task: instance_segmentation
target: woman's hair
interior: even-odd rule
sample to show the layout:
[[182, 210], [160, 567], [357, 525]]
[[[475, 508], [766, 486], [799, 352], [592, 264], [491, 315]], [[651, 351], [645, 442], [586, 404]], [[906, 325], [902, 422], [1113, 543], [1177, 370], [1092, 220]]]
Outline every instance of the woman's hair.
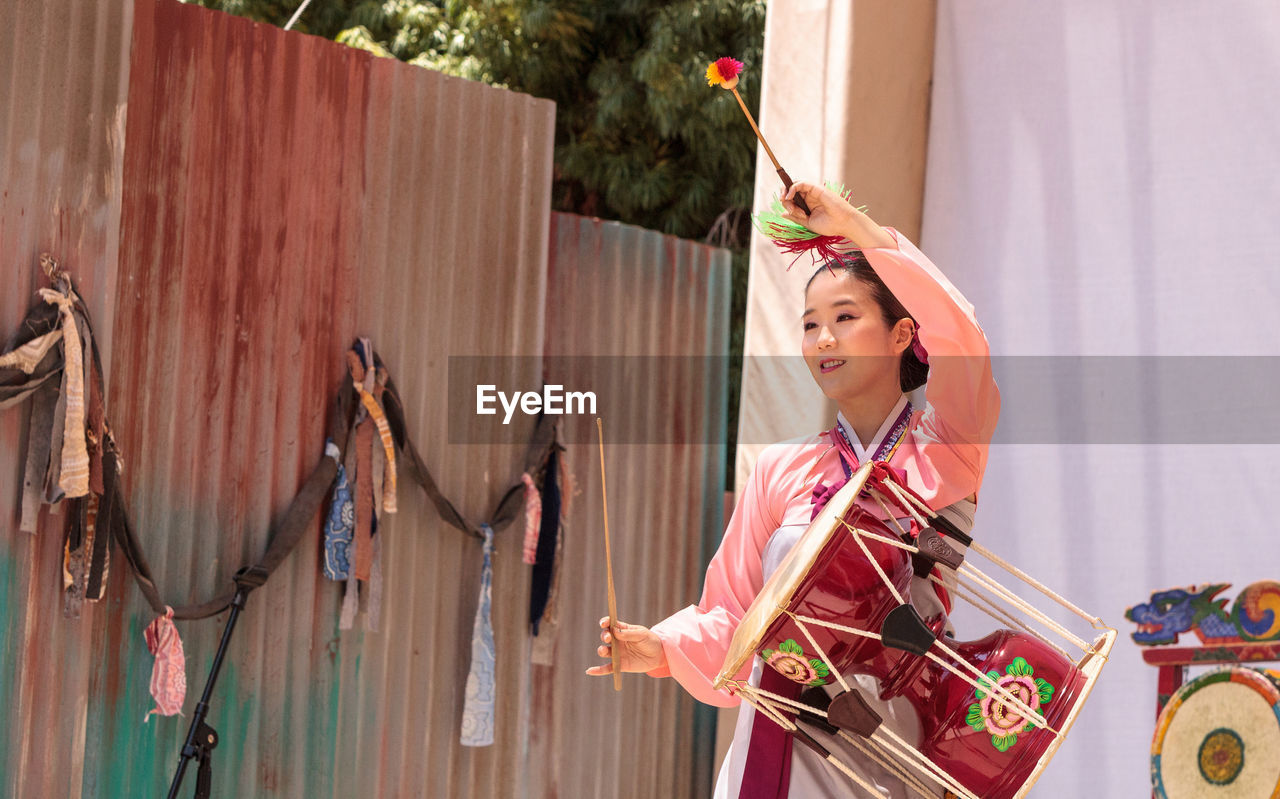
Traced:
[[[880, 278], [865, 257], [859, 253], [824, 263], [806, 282], [805, 293], [819, 274], [825, 270], [845, 274], [862, 282], [869, 288], [887, 326], [891, 328], [902, 318], [913, 318]], [[900, 387], [903, 392], [910, 392], [925, 384], [928, 375], [929, 367], [915, 356], [912, 346], [908, 346], [901, 354], [900, 367]]]

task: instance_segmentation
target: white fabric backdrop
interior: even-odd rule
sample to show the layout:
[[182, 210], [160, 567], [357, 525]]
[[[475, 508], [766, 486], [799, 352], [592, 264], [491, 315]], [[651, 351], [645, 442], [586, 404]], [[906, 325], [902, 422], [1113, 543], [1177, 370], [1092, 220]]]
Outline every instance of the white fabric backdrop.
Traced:
[[[974, 303], [997, 356], [1280, 355], [1280, 5], [1271, 0], [970, 0], [939, 3], [922, 246]], [[1235, 397], [1228, 436], [1212, 403], [1192, 402], [1176, 389], [1155, 392], [1142, 375], [1164, 365], [1173, 384], [1195, 387], [1201, 372], [1227, 361], [1108, 361], [1136, 368], [1135, 378], [1113, 385], [1065, 386], [1042, 410], [1054, 420], [1117, 433], [1121, 443], [1105, 444], [1071, 433], [1032, 436], [1024, 424], [1001, 430], [990, 461], [974, 534], [1120, 630], [1121, 636], [1098, 690], [1033, 796], [1131, 799], [1148, 794], [1148, 753], [1154, 722], [1156, 670], [1143, 664], [1122, 611], [1160, 588], [1210, 581], [1233, 581], [1228, 597], [1251, 581], [1280, 578], [1280, 549], [1271, 528], [1279, 447], [1273, 430], [1280, 384], [1273, 361], [1237, 360], [1227, 365], [1253, 384], [1244, 398]], [[1018, 371], [1059, 362], [1021, 357], [995, 363], [1008, 418], [1028, 416]], [[1248, 432], [1263, 416], [1272, 422], [1254, 445]], [[1144, 411], [1165, 421], [1146, 424]], [[1086, 371], [1104, 361], [1087, 357]]]

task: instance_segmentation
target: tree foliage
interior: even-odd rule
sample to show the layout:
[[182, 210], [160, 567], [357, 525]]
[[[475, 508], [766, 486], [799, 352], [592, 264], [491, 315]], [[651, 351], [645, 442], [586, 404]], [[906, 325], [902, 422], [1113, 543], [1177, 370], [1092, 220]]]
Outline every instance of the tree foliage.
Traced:
[[[703, 76], [709, 61], [730, 54], [748, 65], [739, 92], [755, 114], [763, 45], [764, 0], [492, 0], [415, 2], [411, 0], [313, 0], [294, 27], [384, 56], [556, 101], [557, 109], [553, 205], [556, 209], [615, 219], [686, 237], [706, 237], [715, 226], [720, 243], [738, 247], [745, 243], [746, 209], [750, 208], [755, 155], [754, 137], [730, 92], [708, 87]], [[200, 0], [201, 4], [283, 26], [298, 6], [297, 0]]]

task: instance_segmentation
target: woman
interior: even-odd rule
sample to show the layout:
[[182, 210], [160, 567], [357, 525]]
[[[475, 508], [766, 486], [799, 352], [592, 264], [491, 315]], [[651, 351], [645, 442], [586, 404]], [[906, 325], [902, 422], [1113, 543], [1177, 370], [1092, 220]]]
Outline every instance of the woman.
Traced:
[[[818, 505], [866, 459], [885, 460], [905, 473], [909, 487], [963, 530], [969, 530], [999, 409], [999, 395], [991, 375], [987, 342], [969, 304], [926, 257], [899, 233], [879, 226], [836, 193], [814, 184], [796, 183], [782, 200], [788, 218], [822, 235], [846, 238], [850, 257], [816, 272], [806, 287], [801, 352], [817, 384], [838, 407], [837, 426], [829, 432], [765, 448], [743, 490], [719, 548], [708, 567], [701, 603], [680, 611], [651, 628], [618, 622], [617, 633], [621, 670], [673, 677], [698, 700], [717, 706], [737, 706], [738, 699], [711, 688], [739, 622], [765, 582], [808, 525]], [[778, 731], [744, 705], [716, 785], [716, 796], [824, 797], [850, 795], [851, 781], [806, 748], [776, 743]], [[853, 751], [838, 754], [891, 797], [907, 796], [902, 784]], [[879, 709], [906, 736], [918, 735], [918, 720], [901, 699]], [[931, 583], [916, 579], [911, 598], [926, 618], [943, 609]], [[925, 409], [913, 410], [905, 394], [923, 383], [927, 374]], [[751, 681], [776, 679], [754, 658]], [[612, 637], [606, 628], [598, 654], [609, 658]], [[812, 211], [805, 216], [792, 201], [799, 193]], [[611, 663], [589, 668], [591, 675], [611, 674]], [[882, 509], [868, 500], [863, 507], [883, 519]], [[874, 696], [874, 681], [864, 676], [857, 680]]]

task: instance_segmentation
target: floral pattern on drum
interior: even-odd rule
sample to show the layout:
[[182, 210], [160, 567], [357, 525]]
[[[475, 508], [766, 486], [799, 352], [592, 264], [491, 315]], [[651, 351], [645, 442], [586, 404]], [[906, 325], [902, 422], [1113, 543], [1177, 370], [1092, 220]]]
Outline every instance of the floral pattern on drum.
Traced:
[[767, 664], [789, 679], [803, 685], [814, 686], [825, 685], [830, 672], [828, 667], [820, 658], [808, 658], [799, 644], [792, 638], [780, 643], [777, 649], [764, 649], [761, 654]]
[[1016, 657], [1006, 668], [1003, 676], [994, 670], [988, 672], [984, 681], [986, 688], [975, 689], [976, 702], [969, 706], [966, 722], [974, 731], [991, 733], [991, 744], [1003, 753], [1016, 743], [1018, 733], [1031, 728], [1033, 723], [1009, 707], [990, 692], [990, 686], [994, 685], [1007, 691], [1034, 711], [1049, 702], [1055, 690], [1053, 685], [1041, 678], [1034, 677], [1034, 669], [1023, 657]]

